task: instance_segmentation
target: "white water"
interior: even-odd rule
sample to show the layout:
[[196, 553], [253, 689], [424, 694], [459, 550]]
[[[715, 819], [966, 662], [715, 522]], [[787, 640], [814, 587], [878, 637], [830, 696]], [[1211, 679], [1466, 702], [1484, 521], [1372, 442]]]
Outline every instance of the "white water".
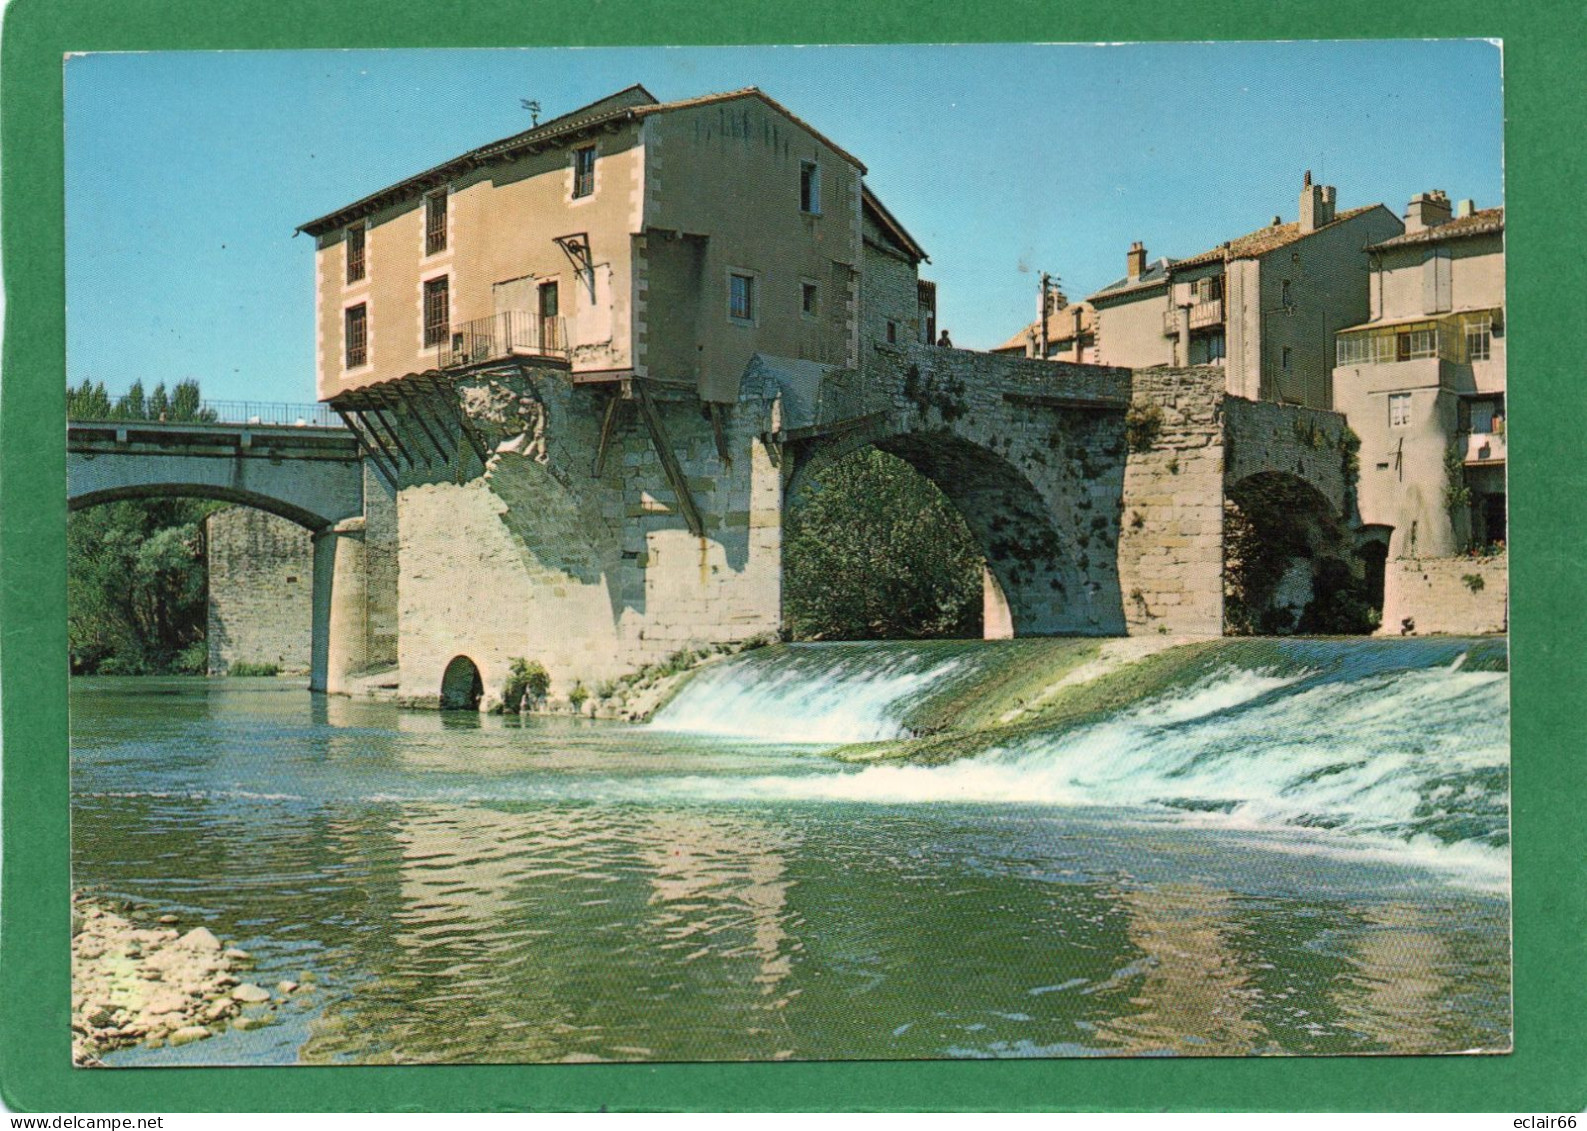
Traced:
[[[1230, 668], [1089, 725], [1030, 736], [1006, 746], [940, 766], [891, 764], [743, 778], [693, 777], [680, 784], [695, 795], [721, 799], [751, 797], [885, 803], [1011, 803], [1062, 806], [1143, 807], [1177, 821], [1256, 831], [1289, 830], [1294, 852], [1328, 851], [1346, 844], [1355, 852], [1413, 858], [1465, 873], [1484, 886], [1502, 886], [1507, 876], [1508, 676], [1503, 672], [1462, 671], [1463, 657], [1448, 667], [1387, 670], [1343, 680], [1306, 672], [1284, 675]], [[809, 683], [796, 669], [765, 669], [770, 681], [742, 680], [746, 672], [722, 668], [694, 706], [667, 721], [680, 729], [697, 717], [737, 734], [764, 737], [768, 706], [779, 736], [838, 742], [886, 737], [909, 700], [945, 672], [926, 666], [904, 674], [895, 667], [862, 680], [838, 671]]]
[[776, 664], [724, 663], [700, 672], [677, 699], [658, 712], [651, 724], [653, 729], [752, 739], [765, 742], [804, 743], [828, 746], [898, 738], [905, 733], [901, 718], [916, 696], [960, 667], [962, 660], [935, 658], [912, 651], [881, 651], [814, 647], [781, 655]]

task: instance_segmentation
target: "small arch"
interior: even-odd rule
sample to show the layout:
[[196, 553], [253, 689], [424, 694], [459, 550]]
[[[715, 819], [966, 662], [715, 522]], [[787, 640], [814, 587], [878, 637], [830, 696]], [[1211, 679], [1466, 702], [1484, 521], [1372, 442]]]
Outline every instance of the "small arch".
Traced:
[[449, 662], [443, 674], [440, 697], [441, 710], [466, 710], [477, 711], [484, 692], [484, 684], [478, 667], [468, 656], [458, 655]]
[[1385, 592], [1386, 566], [1393, 532], [1393, 526], [1375, 524], [1363, 525], [1357, 532], [1356, 557], [1361, 566], [1363, 583], [1367, 602], [1381, 615], [1384, 606]]

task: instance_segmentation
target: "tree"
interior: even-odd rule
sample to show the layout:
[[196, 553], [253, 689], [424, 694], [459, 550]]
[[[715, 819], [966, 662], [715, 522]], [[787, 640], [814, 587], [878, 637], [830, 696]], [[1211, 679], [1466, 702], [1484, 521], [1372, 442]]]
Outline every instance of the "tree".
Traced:
[[784, 603], [788, 630], [795, 639], [871, 639], [939, 637], [977, 637], [981, 634], [983, 554], [960, 515], [939, 489], [903, 461], [874, 449], [866, 449], [839, 461], [818, 475], [811, 497], [789, 515], [785, 531]]

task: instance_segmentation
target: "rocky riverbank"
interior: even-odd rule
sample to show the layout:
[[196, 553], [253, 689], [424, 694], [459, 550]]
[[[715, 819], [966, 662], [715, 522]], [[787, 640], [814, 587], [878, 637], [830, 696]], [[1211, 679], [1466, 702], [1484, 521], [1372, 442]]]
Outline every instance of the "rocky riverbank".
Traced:
[[274, 1020], [273, 1007], [313, 987], [289, 981], [278, 982], [273, 992], [244, 978], [252, 956], [228, 944], [202, 925], [183, 930], [179, 916], [167, 914], [150, 923], [140, 923], [137, 911], [82, 893], [75, 893], [72, 908], [73, 1002], [72, 1019], [74, 1064], [94, 1067], [106, 1051], [141, 1044], [151, 1047], [184, 1044], [206, 1039], [226, 1028], [247, 1029], [265, 1026]]

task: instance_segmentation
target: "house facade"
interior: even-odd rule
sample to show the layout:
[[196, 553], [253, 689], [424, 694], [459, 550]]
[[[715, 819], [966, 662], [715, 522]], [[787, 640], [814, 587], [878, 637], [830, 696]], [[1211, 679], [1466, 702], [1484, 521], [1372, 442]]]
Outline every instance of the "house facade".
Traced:
[[1298, 219], [1288, 223], [1276, 215], [1270, 225], [1188, 258], [1149, 260], [1143, 243], [1135, 242], [1127, 253], [1125, 276], [1087, 298], [1096, 316], [1096, 359], [1101, 363], [1139, 368], [1180, 365], [1214, 365], [1224, 367], [1229, 395], [1320, 408], [1332, 408], [1330, 380], [1334, 332], [1367, 318], [1368, 247], [1402, 233], [1402, 222], [1379, 203], [1337, 213], [1335, 187], [1314, 184], [1308, 171], [1300, 194]]
[[[637, 377], [691, 386], [705, 402], [730, 403], [749, 360], [759, 352], [835, 365], [853, 365], [859, 344], [859, 283], [868, 227], [898, 227], [862, 186], [863, 164], [755, 88], [663, 104], [636, 86], [513, 137], [487, 145], [303, 225], [317, 241], [317, 387], [321, 400], [408, 375], [512, 356], [564, 367], [581, 383]], [[912, 280], [898, 322], [914, 337], [922, 303]]]
[[[1454, 555], [1500, 549], [1507, 539], [1506, 497], [1504, 209], [1477, 209], [1469, 199], [1453, 208], [1443, 191], [1419, 194], [1408, 207], [1405, 234], [1371, 245], [1370, 318], [1337, 334], [1333, 399], [1362, 440], [1359, 508], [1366, 538], [1381, 545], [1374, 553], [1390, 563], [1385, 625], [1418, 615], [1395, 590], [1395, 563], [1443, 559]], [[1424, 630], [1434, 612], [1421, 612]]]

